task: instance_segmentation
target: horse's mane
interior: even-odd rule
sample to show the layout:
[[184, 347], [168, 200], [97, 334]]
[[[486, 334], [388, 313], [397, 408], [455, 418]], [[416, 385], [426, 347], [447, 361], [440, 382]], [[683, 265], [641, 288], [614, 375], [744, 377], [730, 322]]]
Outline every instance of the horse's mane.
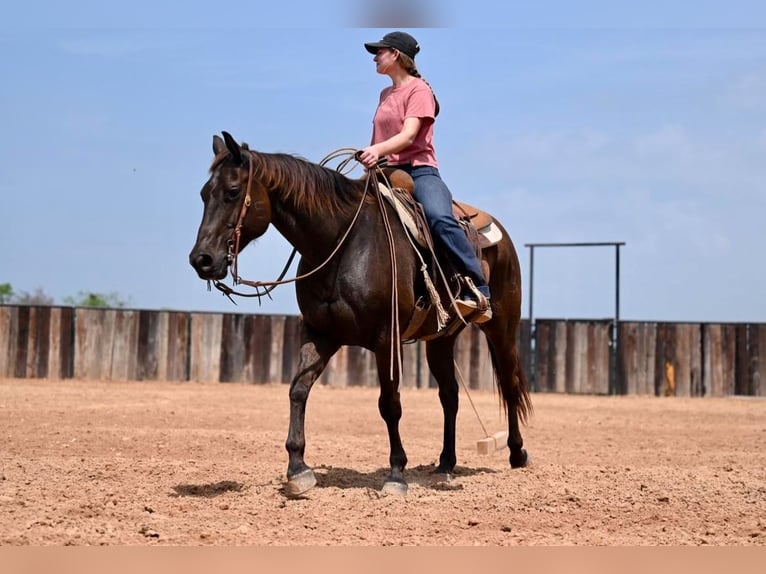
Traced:
[[[269, 190], [279, 193], [284, 200], [293, 202], [297, 209], [312, 214], [323, 214], [328, 215], [347, 214], [352, 207], [356, 207], [364, 188], [364, 181], [349, 179], [335, 170], [324, 167], [297, 156], [281, 153], [265, 153], [249, 150], [245, 143], [242, 150], [254, 163], [254, 174]], [[215, 156], [210, 172], [215, 170], [231, 155], [227, 150]]]

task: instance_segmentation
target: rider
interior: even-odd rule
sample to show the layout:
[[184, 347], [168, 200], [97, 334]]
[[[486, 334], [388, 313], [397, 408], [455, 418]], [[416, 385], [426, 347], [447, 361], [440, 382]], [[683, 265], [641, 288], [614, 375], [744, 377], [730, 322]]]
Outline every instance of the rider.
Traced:
[[413, 177], [415, 199], [421, 203], [430, 228], [434, 236], [464, 277], [464, 286], [456, 303], [462, 316], [473, 322], [482, 323], [491, 319], [492, 311], [489, 304], [490, 292], [476, 254], [460, 225], [452, 214], [452, 194], [440, 176], [433, 144], [433, 135], [435, 119], [439, 112], [439, 104], [430, 85], [419, 75], [414, 59], [420, 48], [415, 38], [404, 32], [397, 31], [386, 34], [379, 42], [364, 43], [366, 50], [375, 55], [376, 71], [391, 78], [393, 84], [383, 89], [374, 117], [371, 144], [360, 152], [359, 159], [365, 167], [372, 168], [382, 156], [387, 156], [388, 166], [403, 169]]

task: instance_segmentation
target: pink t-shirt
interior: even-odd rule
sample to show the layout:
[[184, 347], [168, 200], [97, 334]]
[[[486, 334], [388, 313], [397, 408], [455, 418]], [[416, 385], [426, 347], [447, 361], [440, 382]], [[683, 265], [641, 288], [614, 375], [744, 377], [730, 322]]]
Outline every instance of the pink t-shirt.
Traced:
[[388, 163], [393, 165], [407, 163], [414, 165], [426, 165], [438, 167], [433, 145], [433, 133], [435, 114], [435, 100], [431, 89], [421, 78], [416, 78], [398, 87], [390, 86], [382, 90], [379, 104], [373, 119], [373, 129], [372, 144], [384, 141], [401, 132], [405, 119], [409, 117], [417, 117], [423, 120], [421, 127], [412, 144], [400, 152], [387, 155]]

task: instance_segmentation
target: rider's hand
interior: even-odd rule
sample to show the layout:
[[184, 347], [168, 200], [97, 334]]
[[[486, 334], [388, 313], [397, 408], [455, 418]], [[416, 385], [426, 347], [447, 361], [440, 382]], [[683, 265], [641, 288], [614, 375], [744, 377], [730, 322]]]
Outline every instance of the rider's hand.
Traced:
[[357, 159], [368, 169], [372, 168], [379, 162], [380, 155], [374, 145], [368, 147], [361, 150], [357, 153]]

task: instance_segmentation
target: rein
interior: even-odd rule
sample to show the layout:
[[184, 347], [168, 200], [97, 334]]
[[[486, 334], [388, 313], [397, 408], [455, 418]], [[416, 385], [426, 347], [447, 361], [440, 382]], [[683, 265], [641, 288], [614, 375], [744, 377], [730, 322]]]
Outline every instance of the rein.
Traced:
[[[331, 261], [341, 248], [357, 221], [369, 190], [372, 177], [368, 177], [360, 202], [349, 226], [333, 250], [323, 262], [309, 272], [288, 279], [284, 278], [298, 251], [293, 249], [282, 271], [276, 280], [270, 281], [253, 281], [241, 278], [238, 273], [238, 257], [241, 232], [245, 218], [252, 202], [251, 190], [254, 177], [252, 151], [250, 153], [246, 193], [232, 237], [227, 243], [228, 252], [227, 256], [234, 285], [246, 285], [256, 290], [251, 293], [243, 293], [217, 280], [212, 281], [213, 285], [236, 305], [236, 301], [230, 296], [235, 295], [243, 297], [256, 297], [260, 300], [264, 296], [270, 297], [270, 293], [278, 286], [295, 282], [308, 278], [322, 269]], [[338, 157], [345, 157], [337, 169], [341, 174], [359, 150], [352, 148], [340, 148], [326, 156], [319, 164], [323, 166], [329, 161]], [[208, 281], [208, 288], [212, 282]]]

